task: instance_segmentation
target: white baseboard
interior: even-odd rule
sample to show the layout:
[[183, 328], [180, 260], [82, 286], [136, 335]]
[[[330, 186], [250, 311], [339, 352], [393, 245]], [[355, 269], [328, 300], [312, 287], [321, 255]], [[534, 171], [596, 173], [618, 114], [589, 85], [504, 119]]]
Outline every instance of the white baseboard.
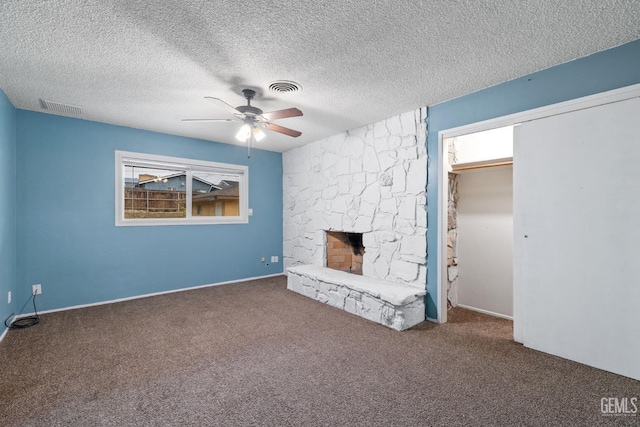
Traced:
[[[0, 342], [2, 342], [2, 341], [8, 332], [9, 328], [4, 327], [6, 328], [4, 330], [0, 336]], [[15, 317], [14, 318], [15, 320]]]
[[486, 310], [473, 307], [461, 304], [458, 304], [457, 307], [459, 307], [473, 311], [496, 317], [497, 317], [513, 321], [513, 317], [493, 312]]
[[[44, 314], [77, 309], [115, 303], [144, 298], [192, 290], [210, 287], [230, 284], [268, 278], [273, 277], [282, 276], [284, 273], [278, 273], [267, 275], [247, 278], [209, 284], [201, 285], [190, 287], [152, 293], [116, 299], [110, 300], [87, 304], [78, 305], [48, 310], [38, 311], [38, 314]], [[34, 315], [36, 313], [33, 312], [29, 313], [24, 313], [15, 316], [14, 320]]]

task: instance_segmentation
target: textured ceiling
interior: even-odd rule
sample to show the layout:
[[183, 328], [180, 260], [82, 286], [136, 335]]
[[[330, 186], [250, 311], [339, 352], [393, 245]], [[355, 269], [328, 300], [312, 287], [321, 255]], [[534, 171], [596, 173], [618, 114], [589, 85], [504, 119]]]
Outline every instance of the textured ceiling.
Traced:
[[[403, 0], [255, 0], [251, 2], [187, 0], [140, 1], [124, 0], [1, 0], [0, 5], [0, 86], [17, 108], [41, 111], [39, 99], [81, 106], [85, 119], [234, 144], [238, 123], [182, 123], [182, 118], [228, 118], [230, 113], [205, 100], [205, 96], [218, 97], [235, 106], [245, 104], [240, 91], [247, 86], [262, 94], [253, 103], [265, 111], [297, 106], [305, 115], [276, 122], [304, 133], [297, 139], [270, 132], [258, 147], [279, 152], [426, 105], [430, 105], [640, 38], [640, 1], [620, 0], [528, 0], [439, 0], [425, 1]], [[304, 89], [299, 93], [275, 94], [268, 91], [268, 83], [280, 79], [297, 81]]]

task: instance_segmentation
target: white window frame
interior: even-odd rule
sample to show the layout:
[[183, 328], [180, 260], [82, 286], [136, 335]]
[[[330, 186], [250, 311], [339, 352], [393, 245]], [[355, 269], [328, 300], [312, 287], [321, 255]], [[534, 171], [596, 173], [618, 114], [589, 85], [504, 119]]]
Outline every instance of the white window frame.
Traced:
[[[155, 226], [178, 225], [227, 224], [237, 224], [248, 223], [249, 210], [248, 205], [248, 166], [206, 161], [115, 150], [115, 226]], [[131, 165], [152, 168], [165, 168], [182, 170], [186, 171], [186, 218], [147, 218], [125, 219], [124, 215], [125, 165]], [[238, 175], [239, 185], [239, 216], [192, 216], [192, 172], [209, 172]]]

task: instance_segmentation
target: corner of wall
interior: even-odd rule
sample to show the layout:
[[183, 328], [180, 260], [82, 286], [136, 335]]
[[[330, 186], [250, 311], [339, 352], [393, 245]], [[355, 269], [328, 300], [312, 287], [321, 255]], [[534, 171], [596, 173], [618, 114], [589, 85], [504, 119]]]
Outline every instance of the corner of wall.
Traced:
[[[17, 271], [16, 194], [16, 109], [0, 88], [0, 317], [3, 321], [15, 312], [17, 292]], [[6, 330], [5, 324], [0, 324], [0, 340], [4, 337]], [[12, 300], [8, 303], [8, 295], [10, 291]]]

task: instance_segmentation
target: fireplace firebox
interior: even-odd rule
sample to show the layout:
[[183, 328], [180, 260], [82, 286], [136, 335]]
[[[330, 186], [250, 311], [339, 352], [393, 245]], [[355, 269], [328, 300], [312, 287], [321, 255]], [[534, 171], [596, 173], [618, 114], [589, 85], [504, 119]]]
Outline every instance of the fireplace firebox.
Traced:
[[327, 231], [327, 246], [326, 254], [327, 252], [326, 266], [329, 268], [343, 271], [358, 275], [362, 275], [362, 266], [365, 249], [363, 245], [361, 233], [342, 232], [332, 231]]

